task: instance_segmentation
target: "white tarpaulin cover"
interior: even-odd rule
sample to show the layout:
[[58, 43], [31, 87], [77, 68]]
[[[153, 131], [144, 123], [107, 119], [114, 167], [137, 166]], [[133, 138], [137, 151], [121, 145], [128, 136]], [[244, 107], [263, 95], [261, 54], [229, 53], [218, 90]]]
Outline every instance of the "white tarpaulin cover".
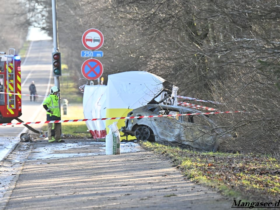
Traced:
[[[134, 109], [145, 105], [148, 103], [164, 89], [163, 83], [165, 80], [161, 78], [156, 75], [146, 72], [138, 71], [133, 71], [129, 72], [125, 72], [114, 74], [108, 76], [107, 94], [106, 109], [106, 118], [117, 117], [126, 117], [129, 112]], [[106, 120], [106, 127], [116, 121], [119, 129], [125, 125], [125, 120]], [[162, 97], [164, 93], [157, 97], [155, 101], [159, 101]], [[129, 137], [128, 141], [136, 137]]]
[[[105, 107], [104, 107], [106, 100], [106, 86], [102, 85], [86, 85], [84, 89], [83, 106], [83, 110], [85, 119], [100, 118], [105, 117], [106, 113]], [[94, 139], [106, 138], [106, 134], [105, 121], [97, 120], [99, 121], [87, 121], [86, 123], [89, 131]]]
[[125, 108], [134, 109], [145, 105], [153, 99], [163, 88], [162, 84], [165, 80], [158, 76], [147, 72], [137, 71], [131, 71], [129, 72], [125, 72], [114, 74], [108, 76], [108, 80], [107, 103], [107, 108]]
[[[108, 82], [107, 86], [103, 85], [86, 85], [84, 91], [83, 105], [84, 109], [84, 115], [86, 119], [99, 118], [126, 117], [129, 112], [134, 109], [145, 105], [150, 102], [153, 98], [161, 92], [164, 88], [163, 83], [165, 80], [158, 76], [147, 72], [137, 71], [131, 71], [129, 72], [125, 72], [114, 74], [108, 76]], [[115, 122], [117, 122], [118, 129], [124, 126], [125, 120], [108, 120], [104, 121], [88, 121], [87, 126], [93, 137], [94, 138], [105, 138], [107, 126]], [[156, 98], [156, 101], [162, 100], [164, 92]]]

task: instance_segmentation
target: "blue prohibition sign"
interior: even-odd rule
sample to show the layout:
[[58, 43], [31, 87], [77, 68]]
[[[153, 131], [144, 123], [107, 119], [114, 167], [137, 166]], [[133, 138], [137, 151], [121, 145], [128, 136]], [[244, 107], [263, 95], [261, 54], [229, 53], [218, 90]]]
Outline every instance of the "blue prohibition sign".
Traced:
[[102, 75], [103, 71], [103, 67], [100, 61], [94, 59], [90, 59], [86, 61], [85, 61], [82, 66], [82, 72], [84, 76], [85, 77], [90, 80], [93, 80], [98, 78]]

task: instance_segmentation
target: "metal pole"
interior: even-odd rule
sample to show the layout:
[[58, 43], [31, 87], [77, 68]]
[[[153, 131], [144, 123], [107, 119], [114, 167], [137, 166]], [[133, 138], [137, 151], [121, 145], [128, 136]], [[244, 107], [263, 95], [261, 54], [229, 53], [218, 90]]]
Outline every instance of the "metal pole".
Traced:
[[[57, 52], [59, 51], [58, 46], [57, 30], [57, 26], [56, 9], [56, 0], [52, 0], [52, 13], [53, 29], [53, 52]], [[59, 76], [54, 76], [54, 82], [55, 86], [57, 86], [59, 90], [60, 89]]]
[[[59, 52], [58, 42], [57, 29], [57, 24], [56, 9], [57, 5], [56, 4], [56, 0], [52, 0], [52, 13], [53, 29], [53, 52]], [[60, 91], [60, 85], [59, 76], [54, 76], [54, 83]], [[61, 105], [60, 96], [60, 92], [58, 93], [59, 101], [59, 108], [61, 114]], [[61, 129], [61, 133], [62, 135], [62, 131]]]
[[56, 31], [57, 27], [56, 14], [56, 0], [52, 0], [52, 13], [53, 29], [53, 52], [56, 52], [57, 50], [57, 29]]

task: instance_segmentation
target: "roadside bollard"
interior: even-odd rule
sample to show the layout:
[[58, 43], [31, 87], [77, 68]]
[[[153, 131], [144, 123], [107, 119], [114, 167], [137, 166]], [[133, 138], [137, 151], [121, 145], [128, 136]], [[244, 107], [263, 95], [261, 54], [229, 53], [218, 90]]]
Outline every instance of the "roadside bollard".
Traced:
[[67, 115], [68, 99], [67, 101], [67, 99], [63, 99], [63, 114], [66, 115]]
[[117, 155], [120, 154], [120, 140], [116, 134], [114, 132], [113, 135], [113, 154]]

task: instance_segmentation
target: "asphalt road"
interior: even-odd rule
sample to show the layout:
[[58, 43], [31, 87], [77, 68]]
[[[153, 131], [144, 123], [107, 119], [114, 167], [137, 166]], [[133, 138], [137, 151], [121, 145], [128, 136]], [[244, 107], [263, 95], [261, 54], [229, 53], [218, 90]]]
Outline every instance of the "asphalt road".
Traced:
[[[50, 84], [53, 84], [52, 77], [51, 65], [52, 61], [52, 41], [43, 40], [45, 41], [32, 41], [26, 59], [22, 61], [22, 67], [21, 65], [22, 73], [22, 94], [29, 94], [29, 86], [33, 80], [36, 86], [38, 95], [48, 95], [50, 88]], [[22, 96], [22, 110], [23, 114], [20, 119], [26, 122], [31, 121], [46, 121], [45, 112], [42, 107], [42, 103], [45, 97], [39, 97], [36, 102], [30, 102], [30, 96]], [[0, 126], [0, 137], [3, 136], [16, 137], [22, 132], [26, 132], [27, 130], [24, 126], [20, 125], [21, 126]], [[38, 129], [43, 125], [31, 126]], [[15, 119], [13, 122], [17, 122]]]

